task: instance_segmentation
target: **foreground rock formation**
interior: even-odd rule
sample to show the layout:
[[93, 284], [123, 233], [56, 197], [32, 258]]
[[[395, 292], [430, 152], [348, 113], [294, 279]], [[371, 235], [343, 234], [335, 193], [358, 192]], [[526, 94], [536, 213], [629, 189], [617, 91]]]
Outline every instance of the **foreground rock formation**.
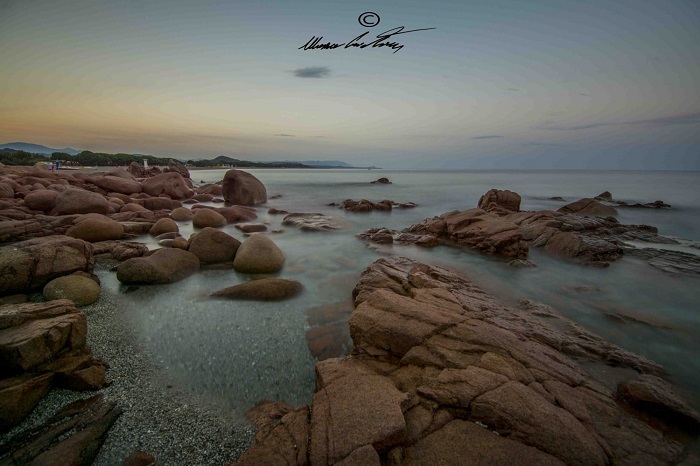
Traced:
[[[317, 364], [317, 389], [311, 406], [293, 410], [279, 410], [261, 422], [254, 444], [233, 464], [356, 465], [483, 464], [561, 464], [606, 465], [675, 464], [684, 458], [684, 435], [698, 432], [700, 416], [682, 401], [661, 378], [665, 371], [654, 363], [608, 343], [542, 305], [524, 301], [519, 308], [506, 308], [460, 275], [403, 258], [393, 257], [376, 261], [364, 273], [353, 294], [356, 306], [349, 323], [354, 345], [351, 357], [325, 360]], [[605, 367], [605, 380], [596, 378]]]
[[54, 386], [76, 390], [97, 390], [105, 385], [106, 364], [93, 356], [91, 351], [86, 345], [87, 322], [85, 314], [74, 307], [73, 302], [66, 300], [56, 300], [43, 303], [11, 304], [0, 306], [0, 402], [0, 432], [8, 430], [22, 420]]

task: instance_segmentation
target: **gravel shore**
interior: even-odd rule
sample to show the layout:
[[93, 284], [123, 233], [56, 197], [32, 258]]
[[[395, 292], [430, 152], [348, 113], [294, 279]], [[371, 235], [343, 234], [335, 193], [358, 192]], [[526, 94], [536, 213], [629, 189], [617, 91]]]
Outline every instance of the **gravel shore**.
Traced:
[[[94, 464], [99, 465], [119, 465], [134, 451], [141, 450], [153, 455], [158, 465], [223, 465], [231, 463], [248, 447], [255, 431], [240, 415], [176, 386], [137, 340], [115, 293], [103, 287], [101, 298], [94, 304], [81, 309], [88, 315], [88, 343], [96, 356], [110, 364], [106, 379], [113, 384], [100, 391], [106, 400], [114, 401], [124, 411], [111, 430]], [[91, 396], [92, 392], [76, 392], [54, 389], [22, 424], [0, 437], [0, 445], [17, 433], [36, 423], [47, 419], [66, 403]]]

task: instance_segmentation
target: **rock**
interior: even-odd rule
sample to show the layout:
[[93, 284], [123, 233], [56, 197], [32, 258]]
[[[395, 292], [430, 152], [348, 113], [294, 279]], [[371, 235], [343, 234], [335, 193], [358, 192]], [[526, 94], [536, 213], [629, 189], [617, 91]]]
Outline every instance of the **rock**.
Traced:
[[604, 192], [596, 196], [595, 197], [596, 200], [611, 201], [612, 201], [612, 194], [608, 191], [604, 191]]
[[44, 190], [34, 191], [28, 194], [24, 198], [24, 203], [29, 209], [45, 212], [50, 212], [55, 206], [55, 200], [59, 193], [58, 191], [43, 189]]
[[135, 177], [138, 178], [143, 178], [145, 175], [144, 170], [142, 165], [134, 161], [132, 162], [131, 162], [127, 169], [127, 171]]
[[295, 296], [300, 293], [303, 287], [298, 281], [276, 278], [265, 278], [263, 279], [253, 280], [219, 290], [211, 294], [212, 297], [230, 299], [269, 301], [287, 299]]
[[93, 255], [96, 256], [103, 254], [109, 254], [114, 260], [123, 261], [136, 257], [140, 257], [148, 253], [149, 249], [145, 244], [137, 242], [117, 241], [105, 241], [103, 242], [93, 243]]
[[222, 184], [222, 193], [224, 198], [227, 203], [241, 205], [254, 205], [261, 204], [267, 201], [267, 193], [263, 184], [254, 176], [247, 172], [233, 169], [226, 172]]
[[129, 195], [142, 192], [142, 185], [132, 177], [131, 178], [127, 178], [120, 176], [113, 176], [108, 174], [106, 175], [103, 174], [99, 175], [88, 176], [87, 181], [109, 192], [114, 192]]
[[93, 265], [92, 248], [90, 244], [82, 240], [64, 236], [58, 235], [44, 238], [37, 238], [0, 247], [0, 294], [7, 294], [32, 291], [40, 289], [52, 279], [78, 271], [84, 271], [91, 272]]
[[288, 413], [280, 419], [260, 427], [256, 435], [254, 444], [235, 461], [231, 466], [250, 466], [282, 464], [292, 466], [308, 466], [309, 423], [308, 425], [309, 407], [303, 407]]
[[151, 455], [145, 452], [141, 451], [135, 451], [125, 459], [121, 466], [149, 466], [155, 464], [155, 458]]
[[49, 301], [59, 299], [68, 299], [74, 302], [76, 306], [85, 306], [93, 303], [99, 299], [100, 295], [100, 285], [93, 280], [84, 276], [78, 275], [66, 275], [55, 279], [51, 281], [44, 287], [43, 292], [44, 299]]
[[402, 464], [408, 466], [433, 464], [452, 465], [462, 464], [469, 465], [554, 465], [565, 466], [563, 462], [555, 457], [537, 449], [495, 434], [494, 432], [471, 422], [455, 419], [438, 430], [426, 436], [414, 445], [405, 449]]
[[201, 208], [196, 210], [193, 216], [192, 221], [194, 228], [219, 227], [226, 225], [226, 218], [222, 215], [214, 210], [205, 208]]
[[79, 189], [66, 189], [58, 194], [55, 198], [55, 206], [52, 212], [55, 215], [80, 214], [94, 213], [103, 214], [107, 214], [109, 210], [109, 205], [107, 200], [102, 195], [92, 192]]
[[462, 211], [455, 211], [446, 213], [440, 216], [425, 220], [421, 223], [407, 228], [410, 232], [444, 238], [477, 250], [484, 253], [516, 259], [523, 259], [527, 257], [528, 247], [519, 227], [506, 217], [502, 217], [479, 208]]
[[177, 237], [172, 240], [171, 247], [186, 250], [188, 250], [189, 246], [188, 242], [185, 238], [181, 237]]
[[[0, 381], [0, 432], [4, 432], [17, 425], [36, 407], [41, 400], [51, 390], [54, 375], [50, 373], [40, 374], [26, 374], [18, 377], [6, 378]], [[0, 449], [0, 454], [2, 454], [2, 449]]]
[[119, 212], [151, 212], [147, 208], [142, 205], [137, 203], [130, 202], [125, 204], [120, 208]]
[[238, 224], [234, 227], [245, 233], [249, 233], [262, 232], [267, 230], [267, 226], [263, 224], [254, 224], [248, 223], [250, 224]]
[[70, 300], [57, 300], [46, 303], [30, 303], [4, 306], [0, 315], [0, 366], [3, 376], [19, 374], [35, 368], [41, 364], [50, 361], [63, 351], [82, 348], [85, 344], [87, 325], [85, 314], [77, 310]]
[[381, 178], [371, 182], [371, 184], [392, 184], [390, 180], [389, 179], [385, 177], [381, 177]]
[[6, 183], [0, 181], [0, 199], [10, 199], [14, 198], [15, 194], [13, 187]]
[[381, 201], [377, 203], [372, 202], [365, 199], [359, 201], [355, 201], [351, 199], [348, 199], [343, 201], [340, 205], [341, 208], [352, 212], [369, 212], [374, 210], [385, 211], [391, 211], [392, 209], [393, 202], [388, 200]]
[[156, 250], [152, 255], [145, 257], [132, 258], [120, 264], [117, 268], [117, 278], [121, 283], [137, 285], [142, 284], [164, 284], [178, 282], [199, 270], [200, 261], [193, 253], [176, 248]]
[[288, 211], [274, 208], [270, 208], [269, 210], [268, 208], [268, 214], [274, 215], [279, 214], [286, 214], [290, 213]]
[[594, 199], [584, 198], [564, 206], [558, 209], [559, 212], [574, 214], [579, 215], [597, 216], [601, 217], [616, 216], [618, 211], [615, 208], [602, 204]]
[[118, 222], [108, 217], [98, 214], [87, 214], [76, 219], [73, 226], [66, 231], [66, 236], [77, 238], [90, 242], [96, 242], [120, 239], [124, 234], [124, 227]]
[[198, 202], [211, 202], [214, 198], [214, 196], [210, 194], [196, 194], [191, 198]]
[[518, 259], [514, 259], [507, 264], [510, 266], [516, 268], [532, 268], [537, 266], [532, 262], [528, 260]]
[[286, 258], [283, 253], [272, 240], [263, 235], [252, 235], [243, 242], [237, 252], [233, 264], [235, 270], [244, 273], [273, 273], [279, 271], [282, 267]]
[[657, 376], [645, 374], [636, 379], [622, 382], [618, 385], [618, 391], [629, 404], [638, 410], [652, 415], [675, 425], [679, 425], [693, 432], [697, 432], [700, 427], [700, 415], [693, 409], [689, 407], [670, 384]]
[[143, 192], [151, 196], [160, 196], [162, 193], [175, 200], [185, 199], [190, 197], [194, 194], [187, 185], [181, 174], [176, 172], [166, 172], [154, 176], [145, 180], [142, 184]]
[[178, 161], [173, 159], [168, 160], [168, 165], [165, 171], [170, 172], [178, 173], [185, 179], [190, 179], [190, 174], [187, 168], [182, 164]]
[[521, 196], [514, 192], [507, 190], [492, 189], [482, 196], [481, 196], [478, 203], [478, 207], [488, 212], [498, 213], [516, 213], [520, 211]]
[[393, 237], [393, 233], [389, 230], [385, 228], [378, 228], [376, 229], [371, 229], [361, 234], [356, 235], [358, 238], [369, 241], [379, 244], [391, 244], [394, 242]]
[[159, 197], [154, 197], [150, 198], [145, 198], [136, 200], [136, 202], [142, 205], [147, 209], [152, 211], [165, 210], [172, 210], [182, 206], [181, 202], [177, 201], [177, 200]]
[[213, 196], [223, 196], [223, 191], [221, 186], [217, 184], [204, 184], [197, 189], [197, 194], [209, 194]]
[[342, 221], [336, 218], [319, 213], [292, 213], [285, 216], [282, 223], [284, 225], [300, 227], [299, 228], [304, 231], [330, 231], [344, 228], [347, 225]]
[[248, 221], [257, 218], [257, 215], [254, 209], [242, 206], [229, 206], [231, 207], [219, 208], [215, 211], [224, 216], [228, 223], [234, 223], [240, 221]]
[[227, 262], [232, 263], [241, 244], [240, 241], [224, 232], [210, 227], [206, 227], [191, 236], [189, 243], [189, 252], [197, 256], [202, 263], [223, 263]]
[[185, 207], [178, 207], [172, 211], [170, 215], [173, 220], [178, 221], [187, 221], [191, 220], [194, 214], [191, 210]]
[[309, 456], [310, 464], [333, 464], [345, 458], [354, 451], [369, 444], [378, 452], [383, 454], [404, 441], [406, 430], [406, 425], [401, 406], [407, 401], [407, 395], [401, 392], [386, 378], [372, 373], [359, 364], [346, 364], [340, 360], [327, 360], [316, 365], [319, 387], [313, 398], [311, 412], [311, 436]]
[[22, 464], [78, 466], [91, 464], [97, 455], [110, 429], [123, 411], [112, 402], [104, 402], [100, 394], [86, 400], [81, 400], [68, 404], [42, 425], [36, 426], [11, 438], [4, 447], [17, 462], [7, 464]]
[[165, 233], [179, 233], [179, 228], [177, 224], [173, 219], [169, 218], [162, 218], [157, 221], [149, 231], [152, 236], [157, 236], [161, 235]]

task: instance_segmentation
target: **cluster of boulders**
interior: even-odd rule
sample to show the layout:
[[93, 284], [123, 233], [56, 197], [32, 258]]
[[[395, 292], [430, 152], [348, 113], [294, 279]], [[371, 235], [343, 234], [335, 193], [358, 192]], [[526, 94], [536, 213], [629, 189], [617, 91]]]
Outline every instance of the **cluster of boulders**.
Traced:
[[[441, 242], [460, 244], [484, 253], [505, 258], [518, 264], [527, 259], [529, 247], [538, 247], [554, 255], [589, 265], [606, 266], [611, 262], [619, 259], [625, 253], [640, 254], [628, 241], [641, 241], [654, 243], [675, 244], [676, 240], [659, 235], [655, 226], [622, 224], [613, 216], [617, 213], [614, 208], [591, 198], [585, 198], [568, 204], [555, 211], [520, 211], [521, 196], [511, 191], [492, 189], [481, 197], [476, 208], [460, 211], [451, 211], [410, 226], [403, 233], [382, 228], [372, 229], [357, 236], [361, 239], [382, 244], [416, 244], [422, 246], [433, 246]], [[700, 274], [700, 260], [697, 256], [671, 251], [656, 251], [646, 253], [654, 258], [649, 263], [665, 270], [682, 273]], [[674, 268], [666, 263], [681, 260], [682, 264]]]
[[[316, 365], [317, 386], [311, 405], [295, 409], [276, 402], [256, 407], [249, 416], [259, 429], [253, 444], [234, 465], [283, 464], [298, 465], [551, 464], [607, 465], [676, 464], [683, 460], [692, 465], [699, 459], [686, 449], [700, 426], [700, 416], [664, 381], [665, 371], [654, 363], [600, 339], [547, 306], [527, 301], [516, 308], [503, 306], [463, 276], [396, 256], [376, 261], [364, 273], [354, 292], [355, 306], [349, 324], [354, 344], [351, 357], [324, 360]], [[609, 366], [618, 367], [617, 371], [600, 371]], [[606, 379], [598, 379], [594, 374], [606, 373]]]
[[[85, 306], [100, 299], [100, 281], [93, 272], [96, 260], [104, 260], [116, 270], [118, 280], [128, 285], [167, 284], [181, 280], [208, 264], [227, 264], [239, 272], [250, 274], [252, 279], [281, 270], [286, 257], [273, 241], [263, 235], [251, 235], [242, 242], [217, 228], [257, 218], [253, 206], [267, 201], [266, 190], [259, 180], [247, 173], [231, 169], [220, 184], [194, 186], [185, 167], [174, 161], [164, 170], [152, 168], [144, 173], [138, 165], [103, 173], [51, 172], [39, 165], [32, 167], [0, 167], [0, 349], [0, 433], [8, 430], [22, 421], [54, 386], [74, 390], [96, 390], [106, 385], [107, 364], [94, 357], [86, 342], [87, 316], [75, 306]], [[42, 464], [59, 459], [60, 464], [88, 464], [97, 453], [107, 431], [121, 412], [117, 406], [95, 399], [80, 406], [67, 406], [41, 429], [15, 437], [0, 455], [16, 464]], [[300, 282], [268, 277], [212, 292], [212, 298], [273, 300], [289, 298], [301, 292]], [[148, 233], [157, 238], [162, 248], [150, 252], [146, 245], [131, 240]], [[187, 239], [180, 236], [178, 222], [190, 222], [197, 231]], [[229, 205], [218, 208], [198, 202], [215, 202], [220, 195]], [[29, 302], [42, 293], [44, 302]], [[195, 203], [189, 208], [183, 207], [184, 203]]]

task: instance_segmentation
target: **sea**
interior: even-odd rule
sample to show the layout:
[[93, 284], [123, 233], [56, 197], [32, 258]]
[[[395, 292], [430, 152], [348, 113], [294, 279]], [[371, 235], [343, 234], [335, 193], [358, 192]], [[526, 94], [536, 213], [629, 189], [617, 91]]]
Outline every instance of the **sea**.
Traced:
[[[285, 266], [276, 276], [301, 281], [305, 290], [297, 297], [280, 302], [222, 301], [209, 299], [207, 294], [252, 278], [228, 268], [207, 268], [177, 284], [135, 287], [121, 285], [112, 271], [100, 270], [101, 283], [120, 295], [125, 315], [142, 345], [174, 382], [221, 407], [241, 414], [261, 400], [281, 400], [294, 405], [309, 404], [314, 391], [316, 356], [309, 351], [306, 335], [326, 309], [352, 309], [352, 291], [362, 271], [377, 259], [392, 253], [460, 272], [504, 303], [514, 305], [523, 298], [548, 304], [572, 320], [616, 345], [644, 356], [666, 367], [670, 380], [697, 410], [700, 404], [700, 276], [676, 275], [656, 269], [637, 257], [627, 256], [605, 268], [589, 267], [553, 257], [533, 247], [529, 251], [536, 268], [513, 268], [506, 261], [459, 247], [371, 246], [354, 236], [376, 226], [398, 230], [445, 212], [476, 207], [480, 196], [492, 188], [513, 190], [522, 196], [521, 210], [557, 209], [566, 203], [610, 191], [615, 200], [646, 203], [661, 200], [673, 207], [669, 209], [618, 208], [620, 223], [654, 225], [662, 235], [680, 240], [678, 245], [635, 244], [647, 247], [670, 247], [700, 255], [700, 172], [597, 171], [417, 171], [337, 169], [249, 169], [267, 188], [268, 197], [280, 195], [257, 207], [257, 222], [267, 223], [270, 237], [286, 255]], [[332, 216], [345, 224], [341, 230], [329, 232], [309, 232], [282, 225], [283, 215], [267, 214], [270, 207], [293, 212], [314, 212]], [[390, 200], [401, 203], [414, 202], [418, 207], [387, 212], [355, 213], [343, 211], [336, 205], [346, 199]], [[201, 170], [190, 172], [196, 185], [221, 181], [226, 170]], [[245, 236], [231, 224], [221, 229], [242, 241]], [[180, 222], [181, 235], [187, 237], [194, 232], [190, 222]], [[346, 335], [340, 345], [347, 353], [353, 344]], [[151, 237], [138, 238], [153, 248], [160, 247]], [[381, 177], [388, 177], [392, 184], [370, 183]], [[340, 313], [341, 325], [346, 325], [347, 313]]]

